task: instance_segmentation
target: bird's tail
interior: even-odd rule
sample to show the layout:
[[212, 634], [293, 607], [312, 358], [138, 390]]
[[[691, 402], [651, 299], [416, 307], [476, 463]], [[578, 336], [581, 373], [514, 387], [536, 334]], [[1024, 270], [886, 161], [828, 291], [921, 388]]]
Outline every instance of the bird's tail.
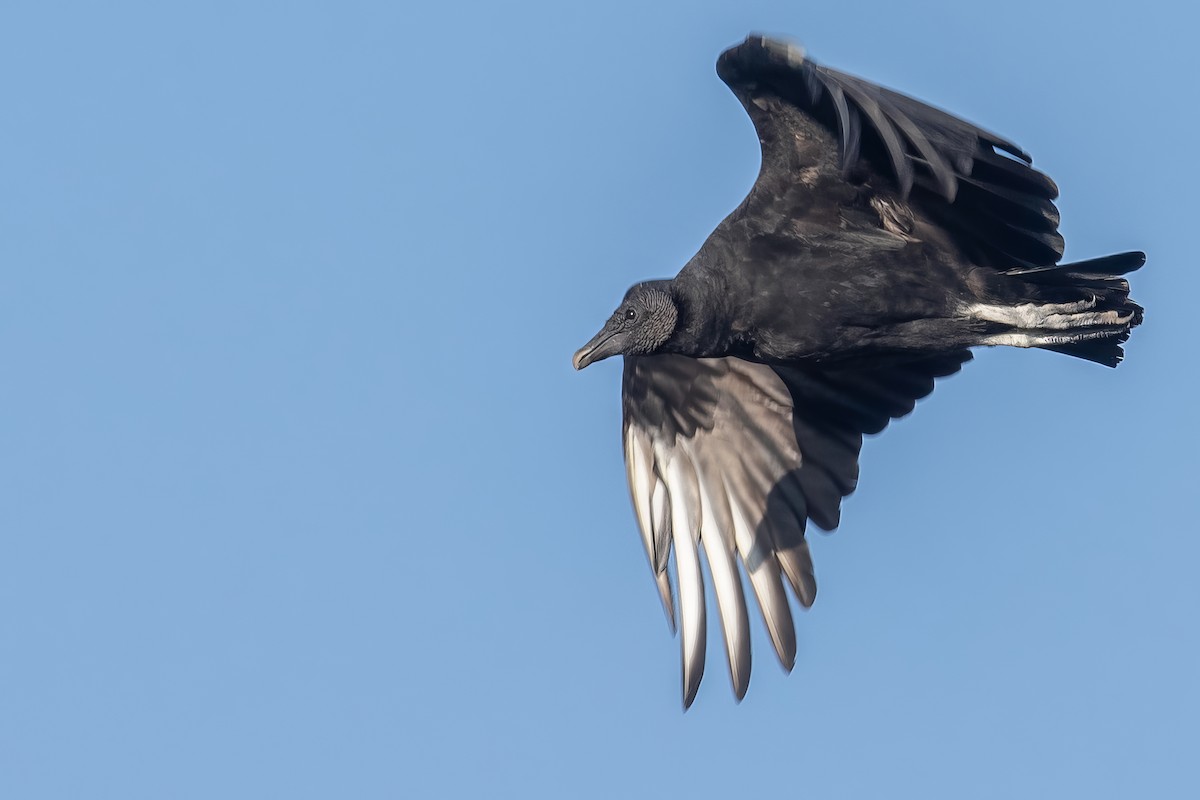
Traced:
[[1003, 273], [1023, 282], [1027, 286], [1026, 300], [1016, 305], [986, 307], [991, 322], [1007, 323], [1007, 331], [990, 336], [987, 344], [1007, 344], [1051, 350], [1113, 367], [1123, 359], [1122, 344], [1129, 339], [1131, 330], [1143, 321], [1144, 309], [1129, 297], [1129, 283], [1123, 276], [1140, 268], [1146, 262], [1143, 252], [1127, 252], [1069, 264], [1016, 268]]

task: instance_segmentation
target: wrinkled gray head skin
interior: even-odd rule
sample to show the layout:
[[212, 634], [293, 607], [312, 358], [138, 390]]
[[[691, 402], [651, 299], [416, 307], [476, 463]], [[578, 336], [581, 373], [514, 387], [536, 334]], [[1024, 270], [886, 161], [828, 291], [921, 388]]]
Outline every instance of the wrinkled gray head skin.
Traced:
[[672, 335], [678, 321], [678, 308], [669, 288], [671, 281], [649, 281], [634, 285], [626, 294], [624, 300], [599, 332], [574, 355], [573, 364], [576, 369], [582, 369], [590, 364], [615, 355], [648, 355], [656, 352]]

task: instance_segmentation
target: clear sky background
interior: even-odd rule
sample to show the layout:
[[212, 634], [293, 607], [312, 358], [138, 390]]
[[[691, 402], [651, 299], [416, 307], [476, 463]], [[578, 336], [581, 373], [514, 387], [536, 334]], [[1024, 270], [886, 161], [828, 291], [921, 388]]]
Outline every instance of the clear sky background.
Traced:
[[[591, 3], [5, 3], [0, 15], [0, 797], [11, 798], [794, 797], [1192, 797], [1200, 784], [1198, 390], [1196, 11], [1182, 3], [680, 2], [611, 1]], [[718, 650], [693, 710], [681, 713], [677, 645], [664, 623], [630, 510], [619, 444], [619, 361], [573, 373], [569, 361], [635, 280], [673, 275], [754, 181], [759, 153], [749, 120], [712, 69], [718, 52], [756, 29], [793, 36], [817, 59], [907, 91], [1015, 139], [1058, 181], [1070, 259], [1141, 247], [1151, 256], [1134, 287], [1148, 314], [1117, 371], [1043, 352], [989, 351], [864, 450], [862, 481], [834, 535], [813, 534], [820, 598], [799, 620], [800, 656], [785, 677], [755, 619], [755, 673], [745, 702], [735, 704]]]

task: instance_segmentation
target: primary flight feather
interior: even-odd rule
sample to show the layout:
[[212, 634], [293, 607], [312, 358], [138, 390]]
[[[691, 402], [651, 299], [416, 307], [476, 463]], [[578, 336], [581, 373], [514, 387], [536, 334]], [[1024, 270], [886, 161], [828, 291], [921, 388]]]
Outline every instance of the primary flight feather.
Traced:
[[[805, 608], [813, 603], [817, 591], [804, 530], [809, 520], [827, 531], [838, 526], [841, 499], [855, 489], [863, 434], [878, 432], [933, 390], [935, 379], [957, 372], [974, 346], [1005, 345], [1050, 349], [1113, 367], [1123, 358], [1122, 344], [1143, 317], [1122, 275], [1141, 267], [1145, 255], [1135, 251], [1062, 266], [1055, 184], [1013, 143], [909, 97], [815, 63], [791, 43], [753, 35], [720, 55], [716, 70], [751, 116], [763, 150], [760, 173], [748, 196], [717, 228], [675, 279], [636, 284], [598, 334], [574, 355], [577, 370], [609, 356], [624, 355], [623, 402], [625, 461], [637, 519], [668, 619], [681, 633], [684, 707], [691, 706], [703, 674], [707, 614], [701, 556], [707, 561], [735, 694], [743, 697], [750, 678], [749, 616], [742, 573], [760, 611], [778, 658], [787, 670], [794, 664], [797, 643], [786, 585]], [[673, 553], [678, 586], [672, 587], [668, 566]]]

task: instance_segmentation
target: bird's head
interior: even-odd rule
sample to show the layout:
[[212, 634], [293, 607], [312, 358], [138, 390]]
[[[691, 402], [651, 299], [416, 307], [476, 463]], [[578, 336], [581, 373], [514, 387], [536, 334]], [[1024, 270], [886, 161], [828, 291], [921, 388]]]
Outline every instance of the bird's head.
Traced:
[[670, 289], [670, 281], [649, 281], [634, 285], [626, 294], [622, 302], [600, 331], [583, 347], [574, 354], [573, 362], [575, 369], [582, 369], [590, 364], [615, 355], [647, 355], [657, 352], [675, 331], [679, 316], [678, 307]]

